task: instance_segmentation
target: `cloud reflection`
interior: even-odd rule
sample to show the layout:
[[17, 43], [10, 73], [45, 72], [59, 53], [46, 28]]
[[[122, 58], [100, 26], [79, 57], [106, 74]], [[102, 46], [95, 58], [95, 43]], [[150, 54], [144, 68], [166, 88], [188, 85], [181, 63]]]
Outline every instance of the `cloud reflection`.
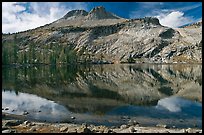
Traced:
[[[4, 91], [6, 92], [2, 92], [2, 108], [9, 107], [9, 110], [5, 112], [7, 112], [15, 114], [22, 115], [24, 111], [28, 111], [31, 116], [32, 114], [32, 117], [44, 120], [50, 120], [50, 119], [54, 120], [58, 120], [65, 119], [70, 113], [65, 107], [54, 102], [37, 96], [35, 95], [23, 93], [19, 93], [17, 96], [15, 93], [16, 92]], [[14, 110], [16, 111], [11, 111]], [[41, 112], [38, 112], [39, 111]]]
[[200, 103], [192, 102], [188, 100], [183, 99], [179, 97], [173, 96], [174, 97], [170, 97], [162, 99], [159, 100], [156, 107], [158, 109], [163, 109], [167, 110], [171, 112], [181, 112], [182, 110], [182, 108], [187, 108], [191, 106], [195, 106], [200, 107], [202, 106]]

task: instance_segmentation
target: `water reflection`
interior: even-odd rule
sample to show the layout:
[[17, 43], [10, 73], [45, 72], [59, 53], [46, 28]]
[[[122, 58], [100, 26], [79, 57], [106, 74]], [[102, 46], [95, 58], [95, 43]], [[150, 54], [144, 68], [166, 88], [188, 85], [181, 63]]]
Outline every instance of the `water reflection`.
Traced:
[[196, 112], [197, 110], [199, 111], [195, 114], [201, 115], [201, 112], [200, 114], [199, 109], [201, 109], [202, 105], [201, 103], [189, 101], [189, 100], [178, 98], [180, 97], [170, 97], [166, 98], [159, 100], [157, 105], [156, 108], [161, 109], [165, 109], [171, 112], [182, 112], [182, 110], [192, 110]]
[[[2, 91], [14, 90], [17, 95], [22, 95], [21, 93], [33, 94], [44, 99], [39, 101], [47, 103], [53, 101], [55, 102], [52, 103], [62, 107], [58, 112], [62, 116], [61, 111], [66, 113], [70, 111], [71, 112], [81, 114], [87, 114], [100, 116], [113, 115], [124, 115], [156, 117], [156, 116], [164, 118], [169, 117], [180, 117], [185, 118], [179, 113], [186, 113], [187, 116], [197, 117], [199, 120], [201, 115], [202, 114], [188, 111], [193, 109], [199, 111], [201, 110], [202, 94], [202, 65], [154, 65], [145, 64], [141, 65], [104, 65], [82, 66], [63, 66], [59, 67], [55, 66], [42, 66], [32, 67], [10, 68], [3, 68], [2, 81]], [[33, 99], [32, 102], [27, 102], [27, 106], [34, 107], [35, 101], [37, 99]], [[50, 112], [52, 112], [54, 106], [49, 104]], [[194, 101], [199, 101], [199, 105], [192, 103]], [[5, 104], [6, 99], [3, 94], [3, 101]], [[22, 97], [22, 101], [17, 101], [20, 103], [25, 102]], [[13, 104], [19, 108], [18, 104]], [[42, 105], [43, 107], [48, 105]]]
[[60, 121], [68, 118], [66, 117], [71, 113], [63, 106], [43, 98], [39, 97], [35, 95], [23, 93], [19, 93], [17, 96], [14, 92], [7, 91], [3, 91], [5, 92], [2, 92], [2, 108], [4, 108], [9, 107], [10, 109], [6, 111], [5, 112], [13, 114], [23, 115], [24, 110], [25, 111], [29, 112], [28, 117], [32, 117], [34, 119], [39, 120]]
[[119, 115], [138, 116], [143, 116], [157, 118], [169, 118], [170, 115], [172, 119], [173, 118], [178, 118], [182, 119], [189, 118], [196, 118], [201, 119], [202, 113], [202, 104], [198, 102], [195, 102], [184, 99], [179, 97], [173, 96], [171, 97], [170, 97], [162, 99], [159, 100], [156, 106], [136, 106], [130, 105], [122, 106], [115, 108], [107, 113], [107, 114], [114, 115]]
[[[70, 121], [71, 116], [77, 116], [78, 121], [93, 123], [98, 121], [98, 125], [102, 124], [109, 125], [114, 124], [114, 119], [116, 124], [121, 123], [120, 116], [129, 116], [130, 118], [141, 117], [144, 119], [152, 118], [153, 119], [168, 119], [175, 120], [182, 119], [188, 121], [193, 119], [197, 126], [201, 127], [202, 123], [202, 104], [198, 102], [194, 102], [178, 97], [173, 96], [159, 100], [156, 106], [146, 106], [120, 105], [116, 107], [111, 108], [104, 115], [100, 116], [94, 115], [90, 113], [86, 113], [72, 114], [68, 109], [63, 106], [53, 102], [31, 94], [21, 93], [17, 95], [13, 92], [8, 91], [4, 91], [2, 94], [2, 107], [4, 108], [9, 106], [10, 110], [4, 110], [4, 112], [15, 114], [22, 115], [24, 111], [29, 111], [28, 118], [36, 120], [44, 121], [45, 120], [51, 122], [65, 122]], [[176, 121], [168, 123], [169, 124], [176, 125]], [[109, 120], [111, 122], [106, 122]]]

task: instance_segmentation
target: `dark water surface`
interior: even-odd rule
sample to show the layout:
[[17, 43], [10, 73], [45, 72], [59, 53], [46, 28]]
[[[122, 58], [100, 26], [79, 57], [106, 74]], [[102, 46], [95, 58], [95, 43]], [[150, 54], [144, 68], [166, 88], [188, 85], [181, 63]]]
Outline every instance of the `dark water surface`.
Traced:
[[[108, 126], [123, 124], [126, 124], [132, 120], [136, 120], [142, 125], [155, 125], [159, 123], [171, 126], [184, 127], [202, 127], [202, 65], [177, 64], [167, 65], [141, 64], [143, 65], [131, 65], [125, 64], [123, 65], [103, 65], [81, 66], [43, 66], [23, 67], [13, 68], [3, 67], [2, 72], [2, 108], [2, 112], [20, 115], [25, 111], [29, 112], [26, 118], [38, 121], [59, 122], [67, 122], [96, 124], [97, 125], [104, 124]], [[9, 110], [4, 109], [9, 106]], [[75, 116], [75, 119], [70, 118]]]

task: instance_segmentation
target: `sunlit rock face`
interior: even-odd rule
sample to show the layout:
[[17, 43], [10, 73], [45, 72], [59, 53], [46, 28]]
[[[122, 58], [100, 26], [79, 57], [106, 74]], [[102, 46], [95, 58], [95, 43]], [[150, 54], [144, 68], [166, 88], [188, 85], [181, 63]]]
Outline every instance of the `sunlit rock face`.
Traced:
[[[117, 106], [130, 104], [135, 105], [157, 105], [159, 100], [170, 96], [175, 96], [182, 97], [186, 99], [195, 100], [202, 102], [202, 65], [188, 65], [184, 64], [176, 65], [147, 65], [143, 64], [141, 65], [97, 65], [84, 68], [85, 67], [77, 67], [71, 68], [67, 66], [54, 68], [49, 66], [45, 67], [39, 67], [27, 69], [25, 68], [13, 69], [3, 69], [2, 84], [2, 89], [11, 90], [33, 94], [61, 104], [67, 107], [70, 111], [83, 112], [89, 111], [97, 113], [97, 111], [103, 113]], [[10, 79], [14, 77], [16, 79]]]
[[[16, 34], [19, 40], [19, 48], [29, 49], [28, 43], [32, 42], [36, 44], [37, 51], [45, 51], [44, 47], [55, 42], [61, 45], [71, 45], [78, 53], [78, 56], [80, 51], [88, 52], [93, 57], [90, 59], [98, 61], [103, 55], [103, 60], [106, 61], [116, 63], [125, 62], [129, 62], [129, 58], [134, 59], [134, 62], [139, 63], [145, 62], [146, 63], [202, 63], [202, 22], [196, 23], [186, 27], [173, 29], [168, 27], [162, 26], [157, 18], [151, 17], [132, 19], [125, 19], [106, 11], [104, 7], [96, 7], [89, 12], [82, 10], [74, 10], [69, 12], [62, 18], [50, 24], [28, 31]], [[4, 35], [3, 33], [2, 40], [4, 43], [9, 42], [13, 42], [14, 35]]]

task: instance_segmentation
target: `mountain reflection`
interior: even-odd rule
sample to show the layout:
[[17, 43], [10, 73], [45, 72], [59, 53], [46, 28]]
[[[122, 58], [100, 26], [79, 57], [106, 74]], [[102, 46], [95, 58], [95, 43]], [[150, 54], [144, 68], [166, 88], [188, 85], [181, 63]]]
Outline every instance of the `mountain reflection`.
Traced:
[[158, 102], [161, 105], [165, 106], [164, 102], [158, 100], [171, 96], [175, 96], [182, 97], [186, 99], [195, 100], [202, 102], [202, 65], [161, 65], [141, 64], [143, 65], [104, 65], [82, 66], [41, 66], [31, 67], [9, 68], [2, 68], [2, 90], [15, 90], [17, 96], [19, 92], [24, 93], [33, 94], [38, 96], [55, 102], [66, 107], [70, 111], [80, 113], [90, 112], [96, 114], [104, 114], [109, 111], [111, 111], [114, 107], [118, 107], [126, 105], [151, 106], [156, 106]]

